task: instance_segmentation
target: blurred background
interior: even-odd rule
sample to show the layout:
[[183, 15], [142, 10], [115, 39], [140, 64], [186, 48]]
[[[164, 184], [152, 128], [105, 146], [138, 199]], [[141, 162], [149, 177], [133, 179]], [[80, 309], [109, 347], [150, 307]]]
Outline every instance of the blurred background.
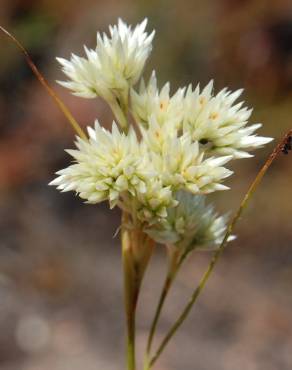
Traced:
[[[47, 185], [54, 177], [54, 172], [68, 164], [70, 159], [63, 148], [71, 148], [74, 135], [63, 116], [35, 78], [17, 49], [4, 36], [0, 35], [0, 329], [0, 370], [124, 370], [124, 325], [120, 251], [119, 240], [113, 236], [118, 226], [120, 215], [118, 210], [109, 211], [106, 204], [85, 206], [73, 193], [62, 194]], [[198, 1], [186, 0], [108, 1], [90, 0], [0, 0], [0, 24], [9, 29], [27, 48], [40, 69], [58, 92], [82, 125], [90, 125], [97, 116], [106, 127], [110, 125], [112, 118], [108, 109], [101, 101], [76, 98], [56, 84], [55, 80], [64, 78], [54, 56], [69, 57], [70, 52], [82, 54], [83, 44], [94, 47], [96, 31], [104, 31], [120, 17], [133, 24], [149, 17], [149, 29], [156, 29], [154, 49], [145, 72], [146, 78], [155, 67], [161, 84], [170, 79], [174, 89], [189, 82], [205, 84], [214, 77], [216, 90], [228, 85], [232, 89], [245, 87], [244, 99], [254, 110], [252, 121], [265, 123], [259, 133], [278, 139], [292, 124], [292, 0], [213, 0]], [[272, 166], [236, 231], [238, 238], [224, 254], [191, 316], [157, 363], [156, 370], [292, 370], [292, 254], [291, 201], [292, 159], [283, 155]], [[198, 253], [187, 262], [166, 305], [159, 331], [160, 338], [179, 312], [208, 262], [210, 254]], [[147, 274], [138, 314], [138, 346], [141, 353], [164, 275], [164, 251], [161, 246], [156, 251]], [[256, 152], [256, 158], [236, 162], [233, 167], [236, 173], [229, 182], [232, 190], [213, 197], [220, 211], [235, 210], [248, 186], [270, 151], [273, 144]]]

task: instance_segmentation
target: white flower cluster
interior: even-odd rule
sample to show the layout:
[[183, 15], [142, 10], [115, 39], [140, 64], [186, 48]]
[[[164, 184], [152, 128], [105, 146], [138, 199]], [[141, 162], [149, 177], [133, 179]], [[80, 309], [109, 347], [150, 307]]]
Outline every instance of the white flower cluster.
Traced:
[[155, 73], [153, 72], [147, 87], [143, 79], [140, 85], [140, 89], [138, 94], [133, 88], [131, 91], [133, 116], [142, 125], [147, 127], [155, 122], [170, 134], [176, 133], [177, 131], [191, 135], [192, 140], [201, 144], [204, 151], [209, 154], [220, 155], [231, 155], [235, 158], [247, 158], [252, 156], [246, 151], [258, 148], [271, 141], [271, 138], [261, 137], [253, 134], [257, 129], [261, 127], [261, 124], [255, 124], [247, 126], [252, 110], [246, 108], [242, 108], [243, 102], [232, 105], [244, 91], [242, 89], [232, 92], [226, 89], [221, 90], [217, 95], [213, 95], [213, 80], [201, 91], [199, 85], [193, 90], [191, 85], [187, 88], [180, 88], [171, 98], [170, 93], [170, 87], [168, 82], [159, 92], [157, 85]]
[[106, 100], [112, 100], [114, 97], [127, 104], [127, 97], [130, 87], [134, 85], [139, 79], [143, 70], [146, 61], [151, 51], [154, 32], [149, 35], [145, 32], [147, 21], [146, 19], [133, 30], [120, 19], [117, 26], [110, 27], [110, 38], [105, 34], [97, 33], [97, 44], [95, 49], [88, 49], [85, 45], [86, 58], [77, 56], [73, 54], [70, 61], [63, 58], [57, 58], [63, 68], [64, 72], [69, 79], [67, 82], [58, 82], [65, 87], [69, 88], [75, 95], [86, 98], [93, 98], [97, 96], [101, 96]]
[[212, 95], [213, 87], [213, 80], [201, 91], [198, 85], [193, 92], [191, 86], [188, 87], [185, 98], [185, 114], [183, 122], [183, 131], [189, 132], [192, 136], [192, 139], [199, 141], [202, 145], [206, 146], [209, 153], [221, 155], [231, 155], [235, 158], [246, 158], [252, 156], [246, 151], [258, 148], [271, 141], [271, 138], [261, 137], [253, 134], [257, 129], [261, 127], [261, 124], [254, 124], [247, 127], [248, 120], [250, 117], [252, 109], [242, 108], [243, 102], [232, 105], [242, 93], [241, 89], [234, 92], [233, 93], [225, 88], [216, 95]]
[[[89, 203], [98, 203], [105, 200], [110, 202], [111, 207], [117, 205], [132, 216], [133, 222], [137, 222], [157, 241], [188, 247], [218, 243], [222, 238], [225, 227], [225, 218], [216, 216], [211, 207], [205, 206], [204, 195], [215, 191], [229, 189], [221, 182], [233, 173], [223, 166], [232, 159], [250, 156], [247, 151], [261, 146], [272, 140], [252, 134], [261, 126], [258, 124], [247, 126], [247, 121], [252, 111], [242, 107], [242, 103], [233, 105], [241, 93], [241, 89], [233, 93], [224, 89], [214, 96], [212, 81], [201, 91], [198, 85], [193, 92], [192, 86], [181, 88], [171, 97], [169, 82], [159, 91], [154, 71], [147, 85], [142, 79], [138, 93], [133, 87], [141, 77], [146, 60], [151, 52], [154, 33], [146, 34], [146, 20], [133, 29], [120, 20], [117, 26], [110, 27], [110, 36], [97, 34], [97, 47], [93, 50], [85, 49], [87, 59], [73, 55], [70, 61], [58, 58], [69, 81], [61, 83], [75, 94], [84, 98], [103, 97], [112, 107], [118, 107], [123, 113], [123, 122], [119, 121], [119, 115], [115, 114], [120, 127], [114, 123], [111, 131], [104, 130], [96, 120], [94, 129], [88, 128], [88, 141], [77, 137], [76, 150], [67, 150], [74, 160], [73, 164], [57, 173], [58, 177], [50, 183], [63, 191], [74, 191]], [[131, 125], [127, 115], [131, 111], [138, 134]]]
[[100, 126], [98, 121], [96, 121], [94, 130], [88, 127], [89, 140], [86, 141], [78, 137], [76, 144], [77, 150], [66, 150], [74, 159], [76, 163], [56, 173], [60, 176], [51, 182], [51, 185], [57, 185], [60, 190], [65, 191], [75, 190], [81, 198], [87, 200], [87, 202], [95, 204], [108, 199], [112, 207], [118, 203], [120, 197], [125, 191], [135, 196], [138, 191], [142, 193], [146, 191], [146, 181], [149, 177], [149, 171], [139, 143], [133, 129], [131, 129], [127, 135], [120, 131], [114, 122], [111, 133]]
[[[145, 231], [151, 237], [160, 243], [174, 246], [188, 252], [194, 249], [208, 249], [220, 244], [226, 231], [226, 224], [227, 216], [217, 216], [212, 207], [205, 204], [205, 197], [201, 195], [194, 195], [184, 191], [180, 191], [175, 195], [178, 203], [177, 207], [170, 208], [167, 213], [167, 217], [154, 225], [149, 226]], [[228, 241], [234, 240], [235, 236], [230, 236]]]

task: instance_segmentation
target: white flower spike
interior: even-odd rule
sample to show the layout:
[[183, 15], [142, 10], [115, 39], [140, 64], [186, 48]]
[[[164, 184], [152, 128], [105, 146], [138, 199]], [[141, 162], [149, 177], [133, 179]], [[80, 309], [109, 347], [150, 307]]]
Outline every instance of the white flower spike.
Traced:
[[148, 147], [151, 160], [154, 169], [165, 186], [171, 186], [174, 192], [182, 188], [196, 194], [206, 194], [218, 190], [224, 190], [229, 188], [221, 184], [222, 180], [231, 175], [231, 171], [222, 166], [233, 158], [231, 156], [227, 156], [216, 158], [215, 157], [204, 159], [204, 153], [200, 149], [198, 142], [192, 142], [190, 135], [186, 134], [178, 137], [173, 137], [169, 136], [168, 131], [164, 129], [160, 129], [158, 125], [150, 126], [149, 130], [143, 130], [143, 141]]
[[143, 160], [140, 145], [133, 130], [131, 128], [128, 134], [121, 133], [114, 122], [111, 133], [100, 126], [98, 120], [95, 123], [95, 129], [88, 128], [89, 138], [88, 142], [78, 137], [76, 142], [77, 150], [66, 150], [74, 158], [75, 163], [64, 169], [57, 172], [58, 177], [49, 184], [52, 185], [57, 185], [58, 189], [65, 191], [76, 191], [80, 197], [90, 203], [98, 203], [105, 200], [109, 200], [111, 207], [115, 206], [119, 200], [121, 193], [128, 192], [135, 195], [137, 191], [143, 192], [145, 188], [145, 182], [149, 174]]
[[110, 102], [115, 98], [122, 104], [126, 104], [128, 98], [129, 88], [133, 86], [140, 78], [146, 61], [152, 49], [152, 42], [154, 35], [154, 31], [150, 34], [146, 34], [145, 30], [147, 23], [147, 18], [133, 29], [119, 18], [118, 25], [110, 26], [110, 35], [97, 33], [97, 44], [95, 49], [89, 49], [85, 47], [86, 58], [77, 56], [73, 54], [70, 61], [62, 58], [57, 58], [69, 80], [65, 82], [60, 82], [63, 86], [70, 89], [75, 95], [87, 98], [93, 98], [97, 96], [103, 97], [106, 101]]
[[226, 89], [221, 90], [217, 95], [213, 95], [213, 80], [200, 92], [199, 84], [193, 92], [191, 84], [188, 88], [185, 97], [185, 113], [183, 127], [184, 132], [189, 132], [193, 140], [198, 141], [204, 146], [204, 149], [210, 153], [220, 155], [231, 155], [235, 158], [243, 158], [252, 157], [247, 151], [259, 148], [273, 139], [254, 135], [254, 131], [261, 127], [261, 123], [247, 126], [252, 110], [246, 108], [242, 108], [243, 102], [233, 105], [241, 94], [243, 90], [238, 90], [232, 93]]
[[[205, 204], [205, 197], [200, 195], [193, 195], [183, 191], [179, 191], [176, 196], [178, 206], [167, 210], [167, 217], [160, 222], [145, 229], [146, 233], [155, 240], [160, 243], [174, 246], [181, 249], [190, 251], [194, 249], [207, 249], [214, 248], [222, 242], [226, 229], [227, 216], [218, 216], [214, 211], [213, 207]], [[232, 240], [236, 237], [232, 236], [228, 241]]]

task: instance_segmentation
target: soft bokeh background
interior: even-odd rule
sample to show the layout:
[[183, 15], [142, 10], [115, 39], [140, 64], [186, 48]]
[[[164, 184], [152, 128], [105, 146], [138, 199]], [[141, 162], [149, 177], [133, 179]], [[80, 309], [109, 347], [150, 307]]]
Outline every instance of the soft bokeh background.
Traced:
[[[65, 119], [34, 77], [16, 48], [0, 34], [0, 308], [0, 370], [120, 370], [124, 368], [124, 333], [121, 272], [119, 240], [113, 236], [119, 223], [119, 210], [109, 211], [106, 204], [95, 206], [85, 205], [71, 193], [61, 194], [47, 185], [56, 170], [70, 163], [63, 149], [72, 147], [73, 134]], [[147, 76], [155, 67], [161, 83], [171, 79], [174, 89], [189, 82], [204, 84], [214, 77], [217, 87], [245, 88], [244, 99], [254, 108], [253, 121], [265, 122], [260, 134], [279, 138], [292, 123], [292, 0], [213, 0], [198, 1], [161, 0], [133, 1], [63, 0], [0, 0], [0, 23], [16, 35], [27, 48], [44, 74], [52, 83], [82, 125], [92, 124], [96, 116], [108, 127], [112, 118], [107, 107], [101, 101], [78, 99], [56, 85], [54, 81], [63, 78], [54, 56], [68, 57], [70, 52], [81, 53], [83, 43], [93, 47], [96, 31], [105, 29], [120, 17], [133, 24], [148, 16], [149, 27], [157, 30], [153, 52], [146, 71]], [[161, 370], [292, 370], [292, 252], [291, 203], [292, 158], [282, 155], [271, 168], [237, 230], [239, 237], [226, 252], [190, 317], [155, 367]], [[167, 303], [159, 331], [160, 337], [170, 325], [189, 295], [208, 262], [210, 255], [198, 254], [186, 264]], [[147, 275], [139, 307], [138, 346], [142, 350], [165, 270], [163, 249], [158, 247]], [[256, 158], [234, 163], [236, 174], [229, 182], [233, 190], [213, 197], [221, 211], [235, 210], [247, 187], [272, 148], [270, 146], [257, 152]]]

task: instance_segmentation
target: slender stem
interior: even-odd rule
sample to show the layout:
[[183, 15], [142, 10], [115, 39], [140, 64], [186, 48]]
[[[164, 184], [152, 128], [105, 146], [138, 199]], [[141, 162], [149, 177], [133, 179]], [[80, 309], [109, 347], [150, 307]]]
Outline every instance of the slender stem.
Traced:
[[28, 52], [17, 39], [4, 28], [0, 25], [0, 31], [2, 31], [8, 38], [14, 42], [23, 54], [27, 63], [39, 81], [47, 91], [53, 99], [59, 108], [65, 116], [75, 131], [79, 136], [85, 140], [88, 140], [86, 135], [73, 116], [68, 108], [59, 97], [38, 69], [32, 60]]
[[132, 297], [129, 300], [129, 304], [127, 308], [126, 306], [127, 314], [127, 333], [128, 331], [127, 340], [127, 362], [128, 370], [135, 370], [136, 368], [135, 349], [135, 343], [136, 321], [136, 310], [139, 292], [140, 288], [140, 284], [138, 282], [134, 282], [133, 287]]
[[129, 214], [123, 211], [121, 232], [122, 240], [122, 255], [124, 275], [124, 285], [125, 307], [127, 326], [127, 366], [128, 370], [136, 370], [135, 351], [135, 331], [136, 311], [139, 294], [143, 278], [154, 248], [154, 242], [138, 227], [129, 227]]
[[123, 106], [120, 105], [118, 101], [114, 98], [110, 101], [108, 101], [108, 103], [114, 115], [117, 122], [120, 126], [123, 132], [124, 131], [126, 134], [128, 131], [128, 121], [127, 117], [128, 113], [128, 109], [127, 105]]
[[138, 294], [136, 277], [135, 270], [133, 262], [133, 253], [131, 236], [129, 231], [125, 225], [128, 221], [128, 217], [127, 213], [123, 212], [122, 217], [122, 256], [124, 276], [124, 287], [125, 303], [125, 307], [127, 326], [127, 366], [128, 370], [135, 370], [135, 314]]
[[127, 327], [127, 370], [135, 370], [135, 323], [136, 299], [133, 297], [138, 295], [134, 293], [134, 286], [131, 274], [128, 269], [129, 269], [129, 265], [128, 265], [126, 253], [123, 251], [124, 280], [125, 304], [126, 317]]
[[144, 370], [150, 370], [151, 367], [150, 362], [151, 349], [156, 330], [161, 313], [167, 296], [181, 266], [185, 260], [188, 254], [188, 250], [181, 254], [173, 252], [169, 254], [170, 261], [168, 270], [161, 293], [158, 304], [152, 324], [148, 338], [145, 359], [144, 366]]
[[276, 158], [284, 149], [291, 139], [292, 133], [292, 129], [287, 132], [274, 149], [250, 186], [233, 218], [228, 226], [227, 231], [221, 244], [214, 254], [208, 267], [201, 279], [198, 285], [184, 309], [182, 313], [173, 325], [162, 341], [155, 354], [150, 360], [148, 370], [152, 367], [159, 357], [170, 340], [185, 320], [204, 287], [216, 264], [223, 252], [227, 244], [228, 237], [230, 236], [242, 213], [248, 204], [249, 201], [266, 172]]
[[170, 246], [168, 250], [169, 260], [169, 265], [158, 303], [153, 320], [151, 326], [147, 342], [146, 353], [146, 363], [148, 362], [154, 337], [163, 306], [169, 291], [176, 276], [178, 271], [186, 257], [187, 253], [184, 253], [180, 255], [179, 250], [173, 249], [177, 247]]
[[157, 326], [160, 315], [166, 298], [173, 281], [173, 276], [169, 274], [168, 274], [165, 279], [164, 283], [159, 300], [156, 310], [154, 318], [152, 323], [148, 340], [147, 344], [147, 348], [146, 352], [148, 357], [150, 355], [153, 338], [156, 331]]

